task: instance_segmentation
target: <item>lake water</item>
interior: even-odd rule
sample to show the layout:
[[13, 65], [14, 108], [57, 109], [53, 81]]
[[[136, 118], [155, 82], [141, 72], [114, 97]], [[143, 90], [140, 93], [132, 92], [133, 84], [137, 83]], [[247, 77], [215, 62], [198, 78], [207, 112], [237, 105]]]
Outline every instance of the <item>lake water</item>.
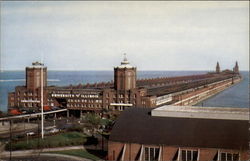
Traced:
[[[249, 108], [249, 77], [248, 72], [242, 72], [244, 79], [243, 81], [228, 89], [204, 101], [203, 102], [203, 106], [220, 107], [236, 107]], [[98, 82], [109, 81], [113, 80], [113, 71], [48, 71], [48, 85], [64, 86], [65, 85], [76, 85], [80, 83], [93, 83]], [[7, 111], [7, 99], [8, 93], [14, 91], [15, 87], [21, 85], [25, 85], [25, 71], [4, 71], [0, 73], [0, 111]], [[144, 78], [167, 77], [198, 74], [203, 74], [208, 71], [138, 71], [137, 74], [138, 79]]]

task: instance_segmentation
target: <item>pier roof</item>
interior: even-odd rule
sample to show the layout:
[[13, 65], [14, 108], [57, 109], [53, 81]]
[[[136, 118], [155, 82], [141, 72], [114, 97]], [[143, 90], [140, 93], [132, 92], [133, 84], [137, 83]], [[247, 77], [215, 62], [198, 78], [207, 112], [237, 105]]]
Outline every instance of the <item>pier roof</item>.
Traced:
[[219, 107], [207, 107], [187, 106], [178, 106], [166, 105], [152, 110], [152, 116], [169, 117], [189, 118], [211, 119], [217, 119], [236, 120], [249, 120], [249, 109], [247, 108], [239, 108]]
[[244, 150], [248, 149], [248, 120], [234, 120], [212, 119], [189, 118], [169, 117], [160, 117], [151, 115], [151, 109], [145, 108], [129, 108], [122, 113], [116, 122], [112, 130], [110, 137], [110, 141], [130, 143], [146, 144], [151, 145], [161, 145], [183, 147], [211, 148], [230, 149], [238, 149]]

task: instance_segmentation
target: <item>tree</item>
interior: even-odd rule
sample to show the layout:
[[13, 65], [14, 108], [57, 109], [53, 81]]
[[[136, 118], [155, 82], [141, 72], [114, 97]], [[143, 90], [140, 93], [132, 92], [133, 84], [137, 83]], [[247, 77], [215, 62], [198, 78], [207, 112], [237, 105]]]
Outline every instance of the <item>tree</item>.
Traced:
[[97, 129], [99, 129], [101, 122], [101, 117], [98, 115], [94, 113], [87, 113], [85, 116], [86, 123], [87, 122], [90, 126], [90, 130], [92, 131], [92, 135], [94, 134]]

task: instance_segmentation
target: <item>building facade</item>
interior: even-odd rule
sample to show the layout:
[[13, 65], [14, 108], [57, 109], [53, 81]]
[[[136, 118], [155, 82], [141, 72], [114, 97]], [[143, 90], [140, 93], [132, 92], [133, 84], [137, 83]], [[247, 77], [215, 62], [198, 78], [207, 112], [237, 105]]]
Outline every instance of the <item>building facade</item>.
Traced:
[[44, 66], [44, 64], [38, 62], [34, 62], [33, 64], [32, 62], [32, 66], [26, 67], [26, 85], [24, 86], [18, 86], [15, 88], [15, 92], [13, 92], [9, 93], [8, 98], [8, 106], [11, 107], [22, 107], [27, 108], [40, 107], [41, 93], [41, 89], [42, 85], [45, 90], [44, 97], [45, 104], [47, 104], [47, 97], [46, 93], [47, 81], [47, 67]]
[[112, 130], [109, 138], [108, 151], [108, 160], [135, 160], [148, 161], [152, 160], [163, 161], [169, 161], [173, 160], [184, 161], [227, 161], [246, 160], [250, 159], [248, 143], [249, 136], [248, 125], [248, 118], [249, 113], [248, 109], [232, 108], [215, 108], [177, 106], [165, 106], [155, 109], [135, 108], [131, 108], [124, 111], [118, 118]]
[[[104, 109], [121, 111], [128, 107], [136, 106], [145, 107], [155, 107], [154, 97], [147, 95], [147, 89], [142, 87], [138, 88], [136, 86], [136, 67], [131, 66], [128, 61], [126, 57], [125, 57], [120, 66], [114, 67], [114, 83], [111, 87], [104, 85], [100, 87], [97, 85], [93, 87], [89, 86], [84, 87], [82, 86], [71, 86], [63, 87], [47, 86], [47, 68], [42, 64], [38, 62], [32, 63], [32, 66], [26, 68], [26, 86], [17, 86], [14, 92], [9, 93], [8, 98], [8, 104], [9, 108], [35, 108], [39, 109], [41, 106], [40, 102], [41, 98], [41, 84], [43, 84], [44, 94], [44, 106], [58, 106], [67, 108], [73, 110], [89, 110], [100, 111]], [[43, 75], [41, 74], [43, 70]]]
[[8, 98], [8, 104], [9, 108], [28, 109], [40, 109], [41, 105], [40, 101], [41, 99], [41, 87], [43, 83], [43, 98], [44, 106], [54, 106], [66, 108], [71, 110], [86, 111], [101, 111], [105, 109], [108, 110], [122, 111], [126, 108], [133, 107], [144, 107], [150, 108], [160, 106], [164, 104], [171, 104], [179, 101], [182, 99], [181, 95], [186, 94], [191, 95], [194, 91], [205, 90], [208, 86], [211, 88], [222, 81], [230, 81], [233, 77], [235, 81], [240, 76], [232, 72], [220, 72], [220, 74], [212, 73], [196, 75], [173, 77], [167, 77], [143, 79], [137, 79], [137, 68], [129, 64], [129, 62], [125, 56], [120, 65], [114, 68], [114, 81], [83, 85], [81, 84], [73, 86], [73, 85], [61, 87], [55, 86], [47, 86], [47, 67], [38, 62], [32, 63], [32, 66], [26, 68], [26, 86], [17, 86], [14, 92], [9, 93]]

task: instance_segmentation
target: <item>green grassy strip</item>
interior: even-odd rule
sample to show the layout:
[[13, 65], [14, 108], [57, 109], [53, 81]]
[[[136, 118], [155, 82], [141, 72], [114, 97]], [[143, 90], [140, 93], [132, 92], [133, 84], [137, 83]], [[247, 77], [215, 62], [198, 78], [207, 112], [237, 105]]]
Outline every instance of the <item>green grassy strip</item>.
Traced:
[[47, 152], [45, 153], [50, 153], [61, 154], [75, 156], [89, 159], [96, 161], [94, 160], [101, 160], [100, 158], [92, 154], [91, 154], [88, 152], [84, 150], [80, 149], [74, 149], [76, 150], [72, 150], [58, 151]]
[[[65, 133], [62, 133], [57, 135], [51, 136], [46, 136], [43, 140], [39, 138], [36, 138], [30, 139], [27, 141], [20, 141], [13, 143], [12, 144], [12, 150], [19, 150], [30, 149], [45, 148], [49, 148], [66, 146], [83, 145], [86, 141], [86, 135], [83, 134], [78, 132], [69, 132]], [[5, 148], [8, 150], [10, 149], [10, 144], [7, 144]]]

